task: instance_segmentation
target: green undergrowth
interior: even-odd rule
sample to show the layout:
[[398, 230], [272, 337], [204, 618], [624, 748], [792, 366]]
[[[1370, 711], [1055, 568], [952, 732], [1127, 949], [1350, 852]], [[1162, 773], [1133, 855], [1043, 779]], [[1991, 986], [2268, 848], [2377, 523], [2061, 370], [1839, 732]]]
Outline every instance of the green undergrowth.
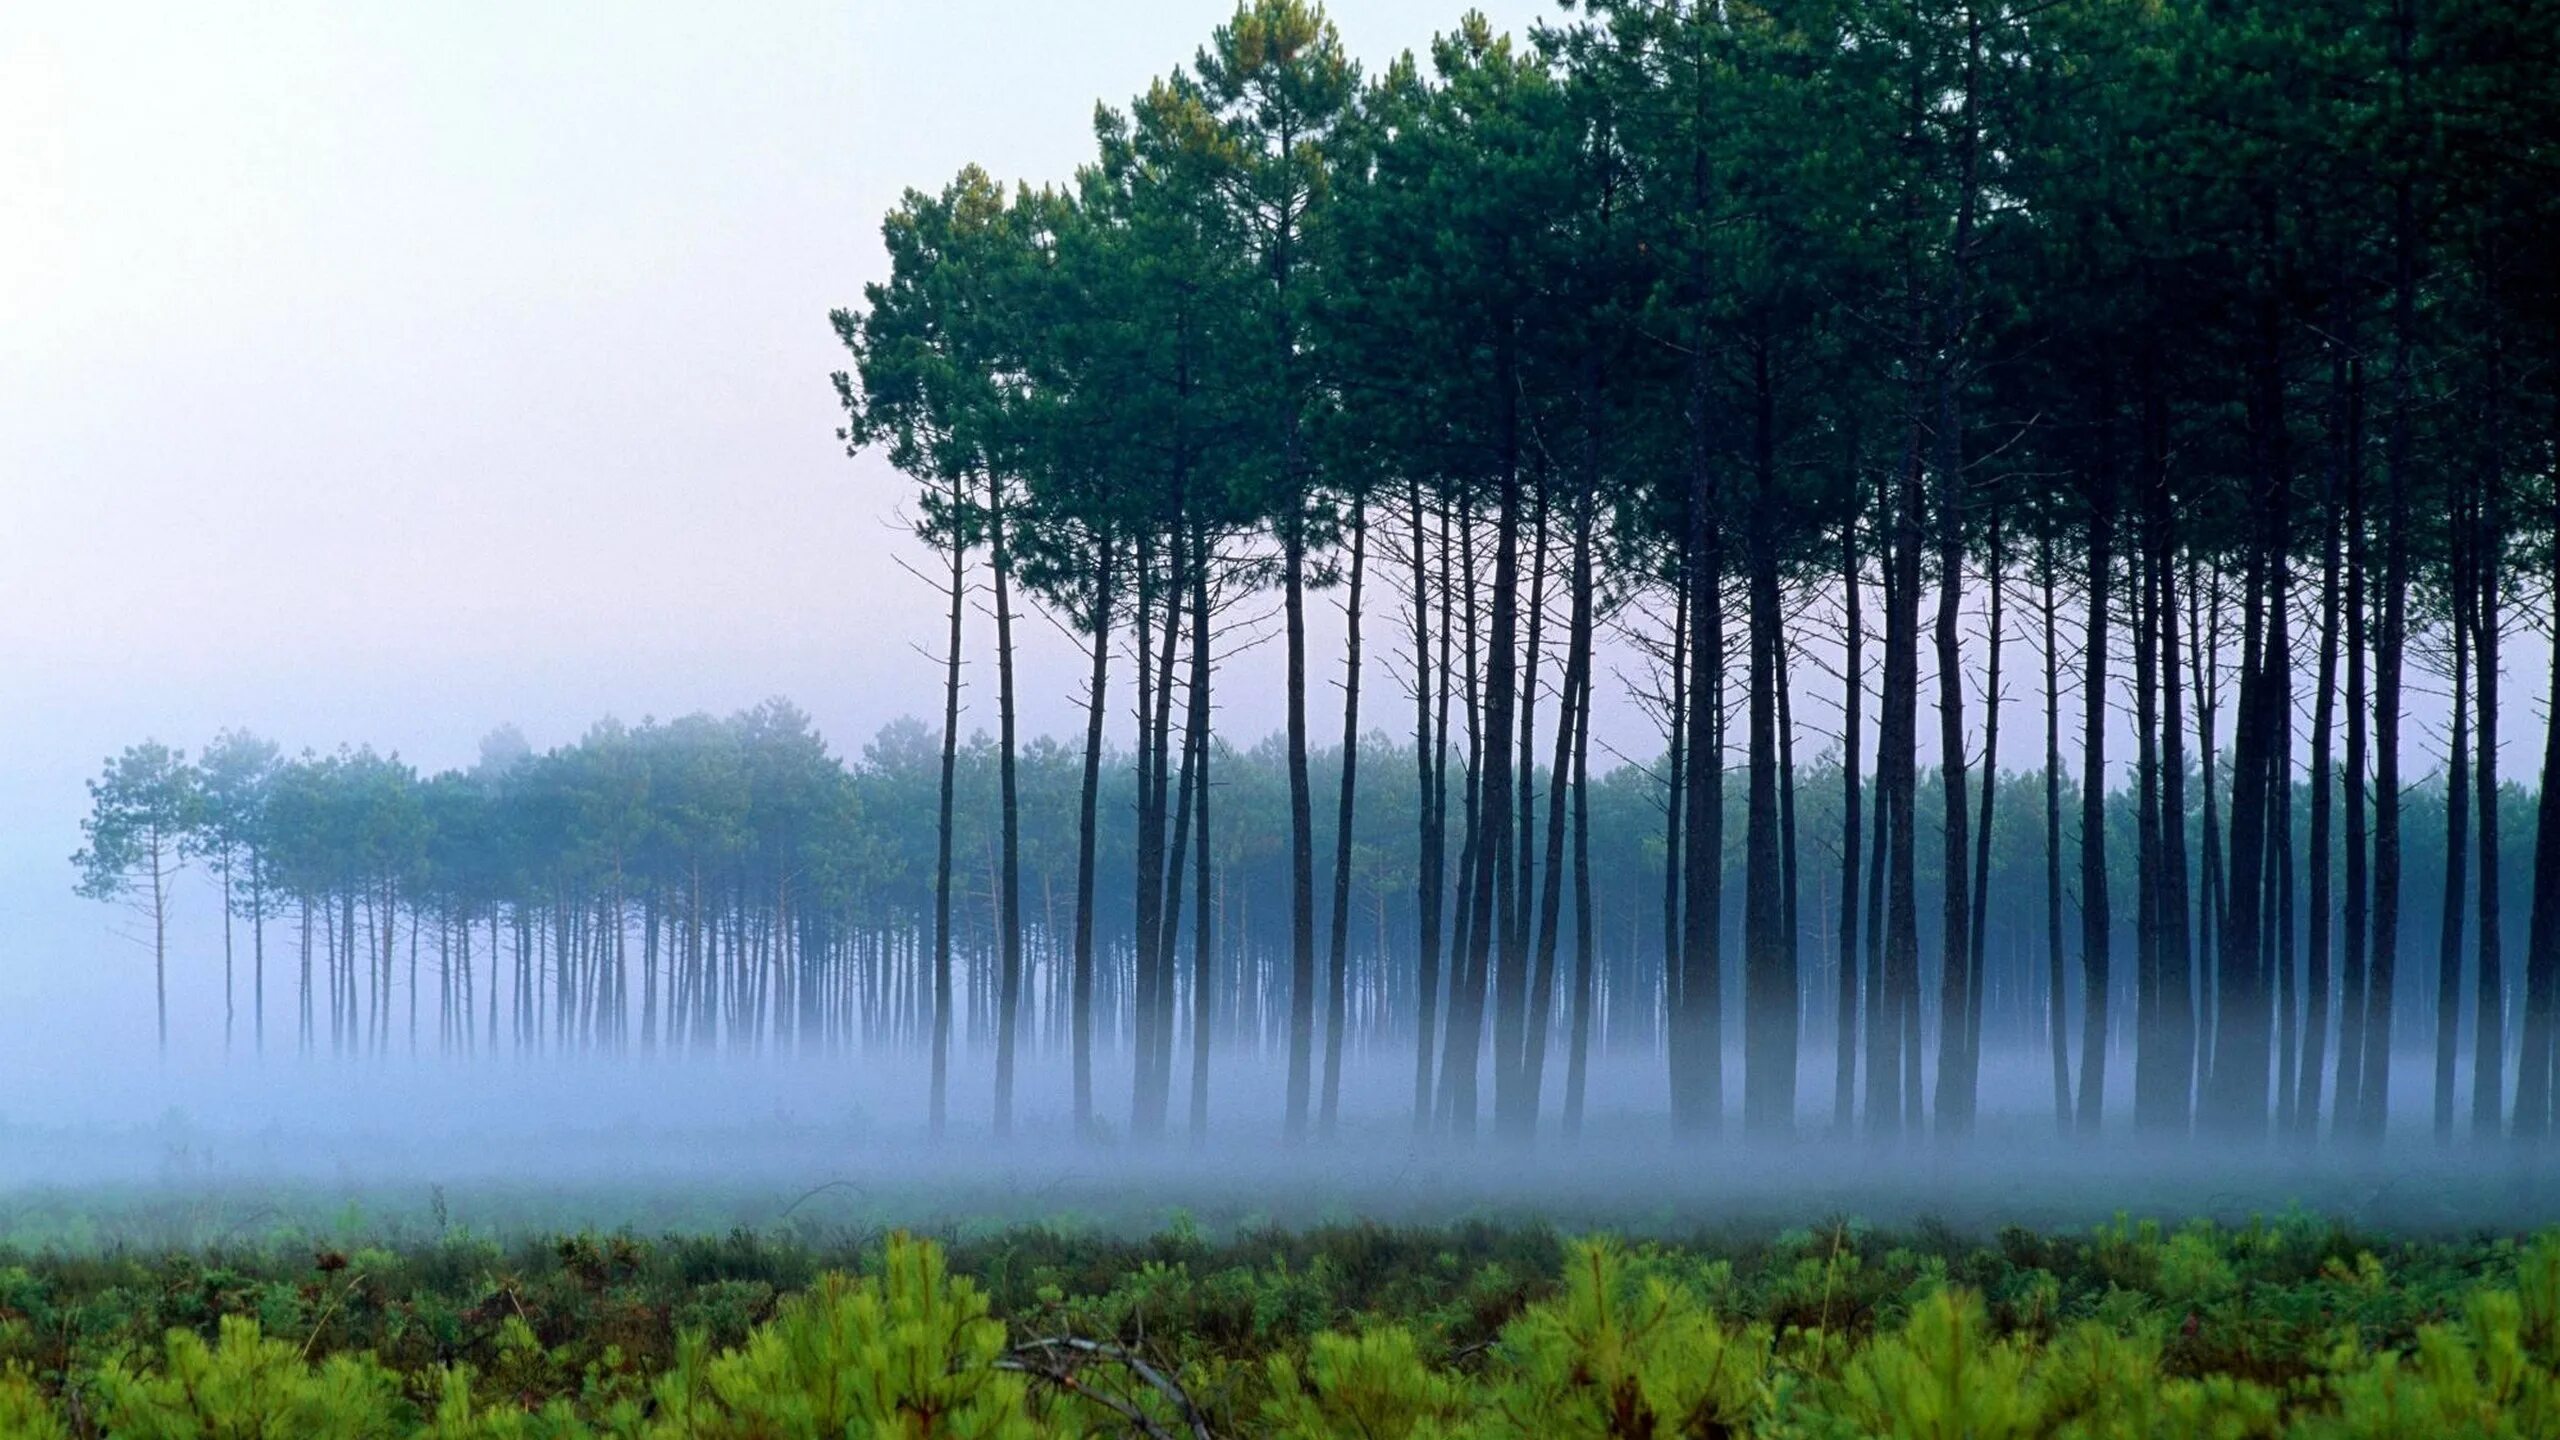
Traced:
[[2298, 1215], [2233, 1227], [2117, 1222], [2079, 1233], [1881, 1232], [1846, 1221], [1782, 1233], [1638, 1244], [1524, 1226], [1262, 1230], [1213, 1239], [1184, 1224], [1137, 1240], [1040, 1226], [975, 1237], [584, 1234], [506, 1244], [461, 1234], [401, 1249], [262, 1244], [189, 1250], [0, 1252], [0, 1437], [649, 1437], [1304, 1437], [1308, 1440], [1557, 1437], [2319, 1437], [2560, 1435], [2560, 1236], [2397, 1241]]

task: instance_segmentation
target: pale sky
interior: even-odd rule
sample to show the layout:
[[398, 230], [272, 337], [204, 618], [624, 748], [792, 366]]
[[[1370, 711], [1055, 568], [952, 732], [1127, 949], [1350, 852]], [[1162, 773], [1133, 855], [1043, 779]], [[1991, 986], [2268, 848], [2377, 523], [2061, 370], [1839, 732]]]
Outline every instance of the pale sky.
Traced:
[[[1089, 153], [1091, 110], [1184, 63], [1231, 6], [1219, 0], [1036, 4], [1013, 0], [788, 0], [731, 8], [655, 3], [120, 3], [116, 0], [14, 0], [0, 7], [0, 676], [0, 1053], [65, 1042], [64, 1016], [135, 1018], [148, 958], [107, 936], [108, 913], [69, 895], [84, 781], [107, 752], [149, 735], [192, 748], [224, 725], [247, 725], [297, 748], [366, 740], [432, 767], [462, 762], [489, 727], [513, 720], [540, 746], [568, 741], [596, 717], [728, 710], [787, 694], [846, 752], [891, 717], [932, 709], [931, 590], [895, 565], [902, 482], [882, 464], [843, 456], [828, 374], [842, 359], [825, 317], [882, 271], [877, 222], [905, 186], [935, 186], [972, 160], [1004, 179], [1061, 180]], [[1352, 0], [1332, 8], [1348, 46], [1371, 67], [1455, 20], [1458, 0]], [[1027, 626], [1026, 723], [1066, 730], [1076, 669], [1046, 625]], [[1237, 666], [1231, 696], [1268, 688], [1259, 654]], [[1516, 29], [1547, 10], [1514, 0], [1484, 8]]]

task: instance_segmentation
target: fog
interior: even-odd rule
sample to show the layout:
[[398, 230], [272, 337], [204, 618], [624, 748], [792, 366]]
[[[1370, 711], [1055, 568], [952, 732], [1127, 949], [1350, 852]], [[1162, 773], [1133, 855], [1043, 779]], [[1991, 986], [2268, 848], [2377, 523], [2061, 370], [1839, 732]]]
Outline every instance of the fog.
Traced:
[[[73, 897], [70, 856], [100, 757], [148, 736], [186, 747], [244, 725], [296, 752], [367, 743], [429, 770], [468, 765], [483, 733], [512, 722], [539, 748], [571, 742], [597, 719], [727, 712], [784, 694], [844, 756], [892, 719], [934, 711], [936, 590], [904, 569], [909, 485], [876, 456], [846, 457], [827, 373], [843, 362], [825, 316], [883, 273], [879, 215], [971, 160], [1008, 179], [1063, 180], [1087, 151], [1089, 112], [1182, 62], [1229, 6], [1210, 0], [1091, 7], [864, 0], [763, 6], [712, 26], [697, 5], [172, 8], [39, 3], [0, 20], [0, 192], [19, 198], [0, 241], [0, 657], [10, 702], [0, 708], [0, 1229], [98, 1189], [142, 1224], [164, 1203], [204, 1206], [215, 1230], [279, 1205], [358, 1204], [413, 1219], [434, 1199], [476, 1225], [974, 1221], [1084, 1215], [1111, 1224], [1515, 1212], [1657, 1229], [1842, 1212], [1893, 1222], [2086, 1223], [2121, 1208], [2240, 1215], [2298, 1205], [2359, 1220], [2451, 1229], [2550, 1220], [2560, 1195], [2549, 1161], [2482, 1149], [2451, 1162], [2426, 1139], [2428, 1053], [2396, 1056], [2392, 1138], [2377, 1150], [2130, 1142], [2131, 1053], [2117, 1061], [2106, 1146], [2056, 1140], [2043, 1051], [1989, 1053], [1980, 1134], [1869, 1149], [1825, 1143], [1831, 1056], [1808, 1039], [1794, 1141], [1670, 1141], [1659, 1052], [1595, 1053], [1587, 1133], [1514, 1146], [1413, 1139], [1410, 1050], [1383, 1045], [1347, 1059], [1342, 1138], [1324, 1146], [1281, 1143], [1282, 1047], [1218, 1050], [1209, 1142], [1073, 1144], [1064, 1057], [1035, 1045], [1022, 1073], [1017, 1136], [992, 1140], [989, 1057], [964, 1045], [952, 1063], [951, 1134], [927, 1138], [922, 1057], [896, 1046], [811, 1058], [306, 1057], [223, 1044], [216, 903], [198, 875], [179, 891], [167, 1057], [153, 1046], [151, 958], [126, 912]], [[1277, 727], [1281, 659], [1267, 619], [1244, 614], [1222, 643], [1219, 731], [1242, 745]], [[1075, 735], [1082, 656], [1050, 625], [1024, 624], [1025, 733]], [[1622, 635], [1603, 648], [1598, 748], [1640, 760], [1657, 752], [1641, 650]], [[1374, 66], [1455, 19], [1447, 0], [1348, 0], [1332, 9], [1353, 52]], [[2545, 641], [2521, 632], [2509, 648], [2508, 776], [2525, 776], [2542, 732]], [[2440, 755], [2443, 699], [2413, 673], [2411, 774]], [[1837, 698], [1816, 640], [1800, 673], [1811, 750]], [[1102, 1115], [1126, 1119], [1129, 1059], [1105, 1045], [1095, 1074]], [[2034, 725], [2004, 737], [2007, 764], [2040, 761]], [[1517, 2], [1483, 7], [1514, 31], [1552, 11]], [[1331, 608], [1319, 605], [1313, 654], [1337, 654]], [[974, 693], [964, 726], [993, 725], [990, 694]], [[1741, 1047], [1728, 1042], [1726, 1094], [1741, 1094]]]
[[[1522, 1218], [1663, 1235], [1770, 1233], [1842, 1216], [1893, 1228], [1933, 1222], [1984, 1235], [2002, 1225], [2082, 1227], [2118, 1217], [2245, 1221], [2295, 1211], [2403, 1233], [2464, 1234], [2547, 1225], [2560, 1205], [2560, 1172], [2543, 1156], [2473, 1149], [2454, 1159], [2425, 1139], [2401, 1139], [2375, 1150], [2144, 1142], [2119, 1132], [2102, 1146], [2057, 1141], [2035, 1103], [2038, 1056], [1987, 1056], [1985, 1122], [1972, 1138], [1847, 1146], [1826, 1142], [1814, 1114], [1794, 1144], [1665, 1141], [1657, 1060], [1617, 1056], [1594, 1066], [1592, 1116], [1583, 1137], [1517, 1146], [1416, 1141], [1397, 1102], [1410, 1060], [1365, 1056], [1347, 1078], [1344, 1133], [1322, 1146], [1283, 1146], [1275, 1104], [1284, 1066], [1225, 1055], [1216, 1136], [1205, 1145], [1070, 1144], [1062, 1068], [1029, 1067], [1018, 1136], [998, 1146], [985, 1133], [985, 1065], [956, 1066], [953, 1131], [938, 1145], [922, 1134], [919, 1074], [870, 1064], [785, 1061], [349, 1066], [286, 1063], [96, 1077], [86, 1086], [15, 1092], [0, 1125], [0, 1229], [34, 1242], [208, 1243], [293, 1229], [358, 1226], [387, 1235], [427, 1235], [453, 1224], [500, 1235], [580, 1227], [654, 1230], [776, 1226], [820, 1233], [901, 1225], [956, 1233], [1022, 1222], [1134, 1232], [1190, 1222], [1220, 1233], [1256, 1225]], [[2424, 1104], [2403, 1103], [2393, 1122], [2402, 1136], [2423, 1136]]]

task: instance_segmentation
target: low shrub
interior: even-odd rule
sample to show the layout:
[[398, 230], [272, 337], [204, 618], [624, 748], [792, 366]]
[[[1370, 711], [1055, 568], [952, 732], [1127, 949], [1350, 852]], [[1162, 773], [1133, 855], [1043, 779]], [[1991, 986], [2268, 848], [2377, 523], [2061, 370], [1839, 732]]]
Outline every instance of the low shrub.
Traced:
[[1333, 1230], [1133, 1241], [1041, 1231], [949, 1246], [901, 1235], [833, 1254], [768, 1239], [654, 1242], [623, 1234], [510, 1249], [0, 1259], [0, 1440], [838, 1440], [1049, 1440], [1120, 1435], [1338, 1440], [1744, 1440], [2251, 1440], [2560, 1436], [2560, 1236], [2433, 1244], [2348, 1242], [2334, 1228], [2292, 1218], [2240, 1228], [2110, 1225], [2083, 1236], [2004, 1233], [1993, 1246], [1879, 1235], [1845, 1224], [1736, 1248], [1559, 1239], [1543, 1231]]

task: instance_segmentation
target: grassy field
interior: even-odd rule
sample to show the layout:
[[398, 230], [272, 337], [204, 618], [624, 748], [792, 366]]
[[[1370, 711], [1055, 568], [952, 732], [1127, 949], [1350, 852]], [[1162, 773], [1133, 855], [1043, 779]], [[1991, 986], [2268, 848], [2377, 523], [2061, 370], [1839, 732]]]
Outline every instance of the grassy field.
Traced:
[[393, 1227], [357, 1212], [314, 1227], [305, 1216], [168, 1246], [133, 1239], [0, 1250], [0, 1440], [23, 1436], [1105, 1436], [1457, 1437], [1462, 1436], [2545, 1436], [2560, 1434], [2560, 1234], [2396, 1235], [2297, 1210], [2239, 1224], [2121, 1220], [2048, 1230], [1741, 1224], [1640, 1241], [1579, 1235], [1532, 1223], [1203, 1227], [1181, 1215], [1147, 1234], [1088, 1223], [949, 1228], [931, 1240], [806, 1214], [720, 1232], [499, 1233], [455, 1221], [440, 1196]]

